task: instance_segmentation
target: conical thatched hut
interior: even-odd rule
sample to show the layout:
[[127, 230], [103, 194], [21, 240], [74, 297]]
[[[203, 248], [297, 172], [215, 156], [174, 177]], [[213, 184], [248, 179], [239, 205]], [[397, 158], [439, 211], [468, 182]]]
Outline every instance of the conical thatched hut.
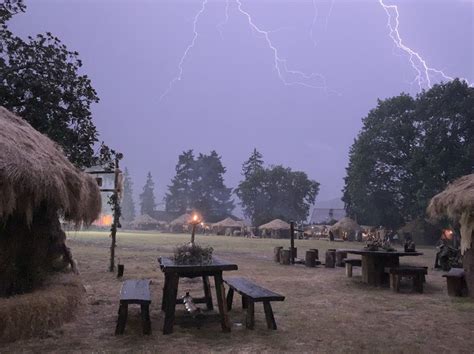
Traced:
[[76, 224], [83, 223], [89, 224], [97, 218], [101, 209], [100, 193], [95, 179], [75, 168], [67, 159], [55, 143], [32, 128], [27, 122], [0, 106], [0, 296], [10, 295], [29, 291], [33, 289], [43, 277], [60, 258], [71, 261], [69, 252], [65, 245], [65, 235], [60, 227], [59, 216]]
[[439, 239], [442, 232], [442, 230], [424, 219], [418, 218], [410, 221], [400, 228], [397, 232], [401, 240], [404, 240], [404, 235], [409, 234], [414, 242], [417, 244], [431, 245], [435, 245]]
[[169, 223], [169, 227], [171, 232], [177, 232], [179, 233], [188, 231], [188, 226], [190, 222], [192, 219], [192, 215], [185, 213], [180, 216]]
[[262, 225], [258, 227], [261, 231], [263, 237], [269, 236], [273, 238], [289, 238], [290, 236], [290, 224], [280, 219], [274, 219], [274, 220], [268, 223]]
[[235, 231], [242, 233], [244, 228], [246, 227], [245, 222], [239, 220], [235, 220], [230, 217], [228, 217], [216, 223], [212, 224], [212, 230], [218, 235], [225, 235], [229, 236], [233, 235]]
[[140, 230], [155, 230], [159, 228], [159, 226], [163, 225], [163, 223], [161, 223], [153, 218], [147, 214], [143, 214], [143, 215], [138, 216], [134, 219], [130, 225], [134, 228]]
[[446, 216], [460, 223], [461, 227], [461, 251], [463, 255], [463, 265], [467, 275], [467, 280], [470, 296], [474, 298], [474, 250], [473, 246], [474, 232], [474, 174], [461, 177], [452, 183], [442, 192], [433, 197], [430, 202], [427, 211], [429, 215], [433, 218], [439, 219]]
[[357, 222], [352, 219], [348, 217], [344, 217], [335, 224], [330, 227], [330, 231], [337, 237], [350, 240], [355, 239], [356, 233], [361, 230], [361, 228], [357, 223]]

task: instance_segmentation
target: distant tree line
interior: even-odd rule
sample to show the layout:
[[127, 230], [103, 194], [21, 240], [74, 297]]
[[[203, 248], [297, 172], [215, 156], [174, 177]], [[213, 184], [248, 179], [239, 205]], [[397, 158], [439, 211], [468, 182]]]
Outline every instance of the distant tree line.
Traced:
[[363, 126], [350, 150], [349, 159], [343, 192], [343, 199], [348, 214], [362, 224], [381, 225], [395, 228], [406, 222], [425, 215], [425, 210], [430, 199], [445, 188], [448, 183], [463, 175], [474, 173], [474, 89], [465, 82], [457, 79], [451, 82], [434, 85], [431, 89], [422, 92], [415, 97], [405, 94], [379, 101], [376, 107], [363, 120]]

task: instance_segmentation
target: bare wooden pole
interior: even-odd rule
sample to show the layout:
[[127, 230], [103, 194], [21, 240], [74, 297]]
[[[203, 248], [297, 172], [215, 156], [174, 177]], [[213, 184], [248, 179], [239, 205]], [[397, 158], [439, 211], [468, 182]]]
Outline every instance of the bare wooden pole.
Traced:
[[294, 234], [295, 230], [294, 225], [294, 221], [290, 221], [290, 250], [291, 264], [295, 264], [294, 247]]
[[114, 273], [115, 267], [115, 257], [116, 239], [117, 227], [118, 229], [120, 215], [119, 210], [120, 206], [119, 205], [118, 191], [119, 187], [119, 160], [117, 157], [115, 160], [114, 182], [113, 201], [113, 223], [111, 229], [111, 237], [110, 256], [110, 260], [109, 271]]

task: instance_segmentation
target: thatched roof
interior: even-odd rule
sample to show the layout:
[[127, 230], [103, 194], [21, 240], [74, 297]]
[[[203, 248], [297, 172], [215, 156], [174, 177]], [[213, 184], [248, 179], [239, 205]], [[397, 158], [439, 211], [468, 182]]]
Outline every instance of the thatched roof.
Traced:
[[449, 184], [446, 189], [432, 198], [427, 208], [427, 212], [430, 217], [437, 219], [447, 216], [452, 219], [460, 222], [461, 226], [461, 249], [463, 253], [471, 247], [472, 237], [474, 230], [474, 174], [470, 174], [462, 177]]
[[427, 209], [428, 214], [433, 218], [439, 219], [446, 216], [456, 220], [460, 219], [463, 214], [467, 212], [474, 214], [474, 174], [470, 174], [462, 177], [449, 184], [446, 189], [432, 198]]
[[34, 129], [24, 120], [0, 106], [0, 219], [15, 213], [24, 214], [28, 222], [31, 221], [34, 209], [43, 203], [47, 203], [48, 207], [56, 209], [64, 214], [65, 219], [78, 223], [82, 221], [89, 224], [98, 217], [101, 209], [101, 203], [100, 192], [95, 179], [73, 166], [54, 142]]
[[170, 226], [184, 225], [189, 223], [191, 221], [192, 217], [192, 215], [186, 213], [182, 215], [170, 222]]
[[218, 222], [213, 224], [212, 226], [215, 227], [230, 228], [239, 227], [241, 228], [245, 226], [245, 223], [242, 221], [238, 221], [233, 219], [229, 217], [226, 218]]
[[268, 223], [259, 226], [259, 229], [276, 230], [286, 229], [290, 229], [290, 224], [289, 224], [284, 221], [280, 219], [276, 219]]
[[144, 215], [137, 216], [133, 221], [131, 224], [135, 226], [154, 225], [158, 225], [161, 223], [160, 222], [151, 217], [147, 214], [142, 214]]
[[361, 229], [357, 222], [352, 219], [348, 217], [344, 217], [335, 224], [330, 227], [331, 232], [347, 232], [347, 233], [359, 231]]

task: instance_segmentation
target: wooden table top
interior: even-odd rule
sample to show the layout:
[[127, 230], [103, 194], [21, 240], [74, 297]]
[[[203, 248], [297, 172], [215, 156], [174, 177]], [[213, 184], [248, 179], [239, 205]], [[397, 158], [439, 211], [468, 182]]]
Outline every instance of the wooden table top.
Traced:
[[176, 264], [173, 259], [166, 257], [160, 257], [159, 262], [161, 270], [165, 273], [195, 273], [219, 271], [228, 271], [237, 270], [238, 268], [237, 264], [226, 261], [214, 256], [213, 255], [212, 262], [213, 263], [201, 265], [190, 265]]
[[362, 250], [350, 249], [339, 249], [338, 251], [346, 252], [348, 253], [360, 255], [364, 255], [385, 256], [397, 256], [401, 257], [406, 256], [419, 256], [424, 254], [420, 252], [415, 252], [395, 251], [391, 251], [379, 250], [375, 251], [360, 249]]

